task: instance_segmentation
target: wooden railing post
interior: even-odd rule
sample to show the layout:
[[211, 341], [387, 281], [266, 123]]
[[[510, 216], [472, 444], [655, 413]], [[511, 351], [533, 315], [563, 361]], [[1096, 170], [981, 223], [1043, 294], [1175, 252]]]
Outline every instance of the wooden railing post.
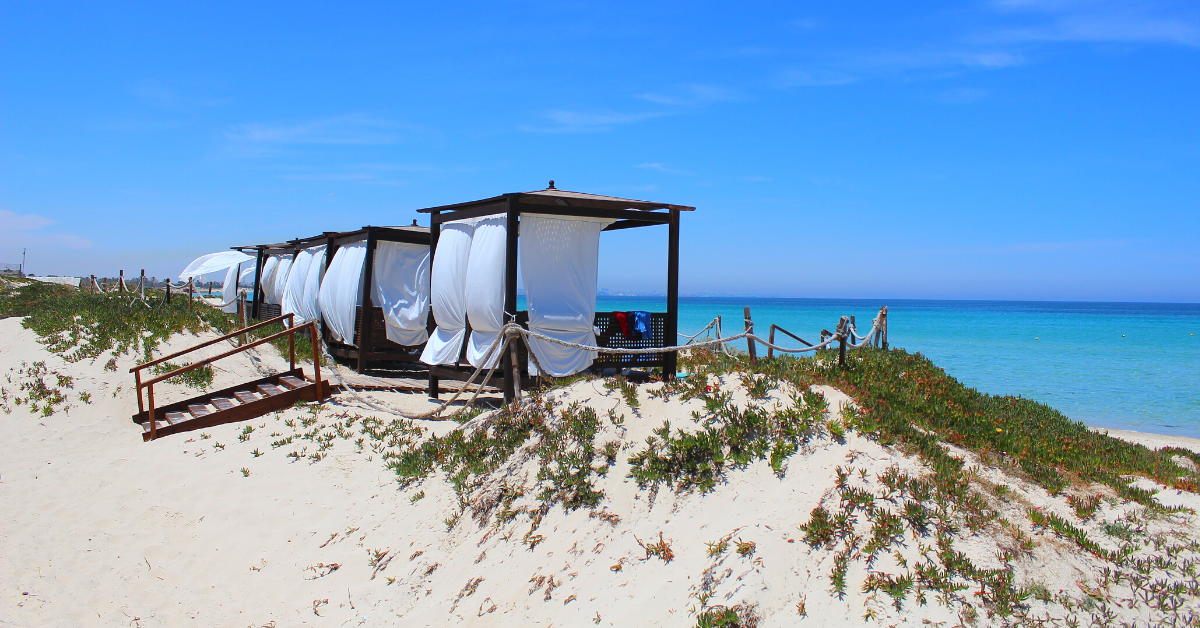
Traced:
[[[288, 334], [289, 344], [289, 361], [291, 370], [295, 370], [295, 333]], [[294, 329], [295, 326], [289, 321], [288, 329]]]
[[768, 352], [767, 356], [769, 360], [773, 358], [773, 345], [775, 344], [775, 331], [777, 326], [773, 323], [770, 328], [769, 337], [769, 342], [772, 346], [768, 346]]
[[119, 271], [119, 285], [118, 290], [121, 294], [126, 292], [126, 287], [123, 276], [123, 269]]
[[[322, 397], [320, 366], [321, 362], [317, 325], [315, 321], [310, 321], [310, 339], [312, 344], [312, 348], [314, 371], [314, 378], [316, 389], [316, 401], [320, 401]], [[293, 332], [290, 336], [295, 336]]]
[[144, 300], [145, 296], [144, 288], [145, 278], [144, 269], [141, 269], [139, 279], [139, 297]]
[[[189, 310], [192, 306], [192, 301], [194, 297], [194, 287], [193, 278], [189, 277], [188, 284]], [[168, 278], [168, 286], [170, 280]]]
[[140, 370], [134, 371], [135, 379], [135, 388], [137, 395], [138, 406], [139, 414], [144, 411], [142, 393]]
[[171, 286], [169, 278], [166, 283], [165, 294], [165, 302], [168, 306], [171, 301]]
[[[245, 293], [239, 293], [238, 300], [238, 315], [241, 326], [243, 330], [248, 326], [247, 317], [247, 311]], [[246, 344], [248, 342], [248, 338], [247, 334], [243, 332], [239, 337], [239, 346]]]
[[148, 401], [149, 409], [148, 414], [150, 425], [150, 433], [151, 431], [150, 439], [152, 440], [156, 439], [156, 427], [155, 406], [153, 388], [153, 383], [147, 389]]
[[[747, 336], [748, 352], [751, 366], [757, 366], [757, 360], [755, 343], [753, 339]], [[744, 313], [745, 331], [753, 334], [753, 324], [751, 314], [750, 306], [744, 306]]]

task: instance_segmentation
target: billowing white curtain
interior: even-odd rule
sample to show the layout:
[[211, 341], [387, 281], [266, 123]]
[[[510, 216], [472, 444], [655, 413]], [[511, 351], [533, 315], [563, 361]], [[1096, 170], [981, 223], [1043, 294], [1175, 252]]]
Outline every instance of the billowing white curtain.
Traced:
[[357, 306], [362, 303], [361, 294], [362, 273], [366, 254], [366, 242], [356, 242], [338, 248], [320, 285], [319, 294], [319, 305], [320, 313], [331, 334], [336, 340], [349, 344], [355, 344], [354, 330]]
[[[596, 346], [594, 323], [596, 304], [599, 234], [610, 221], [590, 218], [570, 218], [524, 215], [521, 221], [521, 268], [529, 315], [529, 329], [566, 342]], [[530, 336], [529, 346], [545, 371], [554, 376], [567, 376], [588, 368], [596, 357], [595, 352], [569, 348]], [[537, 374], [537, 370], [531, 359], [529, 366], [530, 374]]]
[[456, 362], [460, 353], [465, 334], [466, 318], [466, 279], [476, 219], [449, 222], [442, 225], [432, 265], [430, 297], [431, 307], [437, 326], [429, 338], [420, 360], [426, 364], [452, 364]]
[[320, 286], [325, 270], [325, 244], [312, 248], [313, 254], [312, 262], [310, 263], [304, 285], [303, 295], [299, 303], [298, 315], [305, 321], [322, 319], [319, 304], [319, 294]]
[[178, 277], [185, 282], [190, 277], [198, 278], [204, 275], [221, 271], [226, 271], [229, 267], [237, 265], [253, 259], [250, 255], [237, 251], [222, 251], [201, 256], [190, 263]]
[[221, 297], [224, 304], [221, 308], [222, 311], [228, 313], [236, 313], [237, 309], [236, 299], [234, 299], [237, 289], [237, 284], [240, 274], [241, 264], [234, 264], [228, 268], [225, 279], [223, 284]]
[[430, 283], [429, 246], [409, 243], [380, 241], [376, 247], [372, 277], [372, 303], [383, 310], [388, 340], [406, 346], [420, 345], [428, 339], [427, 320], [430, 307]]
[[282, 314], [291, 313], [295, 315], [293, 322], [297, 324], [305, 321], [302, 304], [304, 299], [305, 287], [309, 271], [314, 261], [314, 249], [303, 249], [297, 253], [290, 270], [286, 284], [282, 302]]
[[484, 217], [477, 222], [472, 242], [466, 278], [466, 309], [471, 332], [467, 348], [467, 358], [470, 365], [492, 367], [498, 360], [501, 354], [498, 350], [487, 356], [488, 350], [499, 335], [504, 323], [505, 267], [507, 236], [507, 215]]
[[264, 269], [261, 277], [260, 284], [264, 297], [264, 302], [270, 304], [277, 303], [273, 300], [274, 294], [274, 285], [277, 271], [279, 267], [279, 256], [275, 255], [270, 255], [264, 263]]
[[275, 273], [272, 293], [269, 302], [280, 305], [284, 304], [284, 297], [289, 278], [289, 274], [294, 261], [295, 254], [290, 254], [281, 257]]

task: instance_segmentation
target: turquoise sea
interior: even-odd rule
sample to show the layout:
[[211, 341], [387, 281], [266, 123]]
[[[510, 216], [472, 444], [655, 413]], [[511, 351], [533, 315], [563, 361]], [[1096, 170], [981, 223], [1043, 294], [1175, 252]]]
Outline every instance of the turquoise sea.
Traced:
[[[772, 322], [814, 343], [822, 329], [833, 329], [841, 315], [855, 315], [860, 329], [866, 330], [881, 305], [889, 306], [889, 341], [893, 346], [924, 354], [964, 384], [987, 393], [1017, 395], [1043, 402], [1071, 417], [1093, 426], [1200, 437], [1200, 304], [1098, 303], [1045, 302], [794, 299], [681, 297], [679, 331], [688, 335], [697, 332], [718, 315], [722, 315], [725, 336], [742, 331], [742, 306], [751, 306], [756, 332], [765, 338]], [[664, 297], [600, 297], [596, 308], [601, 311], [626, 310], [666, 311]], [[777, 334], [777, 345], [800, 346], [781, 334]]]

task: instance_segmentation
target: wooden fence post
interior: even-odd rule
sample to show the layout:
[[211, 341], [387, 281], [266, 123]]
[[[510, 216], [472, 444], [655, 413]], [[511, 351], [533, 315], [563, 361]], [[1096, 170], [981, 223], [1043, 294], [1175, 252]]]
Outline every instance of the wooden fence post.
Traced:
[[887, 306], [882, 307], [882, 348], [886, 351], [888, 348], [888, 329]]
[[139, 280], [139, 297], [144, 300], [145, 299], [144, 286], [145, 280], [144, 269], [141, 269]]
[[847, 336], [850, 334], [847, 320], [844, 316], [839, 322], [837, 329], [837, 333], [839, 340], [839, 354], [838, 361], [839, 367], [845, 367], [845, 361], [847, 342]]
[[772, 359], [774, 350], [773, 345], [775, 344], [775, 335], [776, 325], [772, 324], [770, 328], [769, 337], [769, 342], [772, 346], [768, 346], [768, 351], [767, 358]]
[[[751, 366], [757, 366], [756, 346], [753, 338], [747, 336], [748, 352]], [[750, 306], [745, 306], [744, 311], [745, 331], [753, 334], [753, 324], [751, 314]]]
[[165, 294], [165, 302], [168, 306], [171, 301], [171, 285], [169, 279], [166, 283]]
[[126, 292], [126, 287], [123, 276], [123, 269], [119, 271], [119, 285], [118, 290], [121, 294]]
[[[193, 278], [189, 276], [188, 285], [189, 310], [193, 308], [194, 290]], [[168, 277], [168, 286], [170, 281]]]

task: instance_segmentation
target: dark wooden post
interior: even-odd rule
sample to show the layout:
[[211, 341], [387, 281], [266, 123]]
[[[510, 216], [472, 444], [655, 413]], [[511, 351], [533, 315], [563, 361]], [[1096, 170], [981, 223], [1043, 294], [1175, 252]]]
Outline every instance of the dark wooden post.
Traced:
[[[194, 278], [189, 276], [188, 285], [189, 309], [190, 311], [193, 305], [194, 295]], [[168, 277], [167, 281], [169, 290], [170, 280]]]
[[846, 353], [847, 337], [849, 333], [849, 329], [847, 325], [847, 321], [844, 316], [840, 322], [837, 329], [839, 341], [839, 356], [838, 361], [839, 367], [845, 367], [845, 357]]
[[[770, 345], [775, 345], [775, 335], [776, 325], [772, 324], [770, 328], [769, 337], [769, 341]], [[768, 351], [767, 358], [772, 360], [773, 356], [773, 346], [768, 346]]]
[[[671, 209], [669, 223], [668, 261], [667, 278], [667, 315], [664, 327], [664, 345], [669, 346], [678, 345], [678, 305], [680, 212], [676, 209]], [[663, 380], [669, 380], [675, 378], [677, 371], [678, 353], [673, 351], [664, 355]]]
[[373, 341], [372, 337], [373, 305], [371, 294], [375, 250], [377, 246], [376, 236], [373, 229], [368, 228], [366, 244], [366, 253], [364, 261], [363, 282], [361, 287], [362, 303], [359, 337], [358, 355], [356, 370], [360, 373], [364, 372], [367, 367], [368, 354], [371, 350]]
[[[756, 346], [754, 341], [751, 337], [747, 337], [748, 352], [751, 366], [757, 366]], [[753, 333], [753, 324], [751, 314], [750, 306], [744, 306], [744, 313], [745, 331]]]
[[120, 293], [126, 292], [126, 287], [123, 276], [123, 269], [119, 271], [119, 287], [118, 289]]
[[166, 283], [165, 298], [165, 302], [168, 306], [171, 302], [171, 289], [170, 280], [168, 279]]
[[[323, 397], [322, 392], [322, 384], [320, 371], [321, 361], [319, 346], [319, 340], [316, 321], [310, 321], [310, 339], [313, 349], [314, 382], [316, 387], [316, 401], [320, 402]], [[295, 336], [293, 332], [290, 336]]]
[[141, 269], [139, 279], [139, 297], [144, 300], [145, 296], [144, 292], [144, 288], [145, 278], [144, 269]]
[[266, 258], [265, 247], [259, 246], [257, 253], [256, 266], [253, 293], [254, 297], [253, 302], [251, 316], [254, 320], [260, 320], [261, 304], [264, 297], [261, 284], [264, 262]]
[[[509, 314], [515, 320], [517, 310], [517, 277], [520, 209], [515, 197], [509, 196], [507, 202], [505, 284], [505, 301], [504, 306], [505, 316], [501, 319], [507, 322]], [[510, 343], [507, 350], [509, 355], [502, 356], [505, 380], [504, 385], [504, 400], [506, 404], [514, 401], [516, 390], [515, 380], [520, 378], [520, 367], [514, 355], [517, 351], [516, 343]]]
[[[430, 219], [430, 253], [429, 258], [431, 283], [432, 281], [434, 257], [440, 233], [440, 211], [432, 211]], [[433, 365], [430, 366], [428, 380], [428, 397], [433, 400], [438, 399], [439, 391], [439, 380], [433, 373]], [[436, 322], [432, 308], [432, 290], [430, 296], [430, 311], [427, 318], [427, 332], [431, 337], [436, 327]]]
[[887, 306], [884, 306], [882, 313], [882, 348], [887, 351], [888, 348], [888, 317]]
[[212, 293], [213, 281], [210, 280], [208, 288], [208, 295], [206, 295], [210, 298], [212, 297]]

